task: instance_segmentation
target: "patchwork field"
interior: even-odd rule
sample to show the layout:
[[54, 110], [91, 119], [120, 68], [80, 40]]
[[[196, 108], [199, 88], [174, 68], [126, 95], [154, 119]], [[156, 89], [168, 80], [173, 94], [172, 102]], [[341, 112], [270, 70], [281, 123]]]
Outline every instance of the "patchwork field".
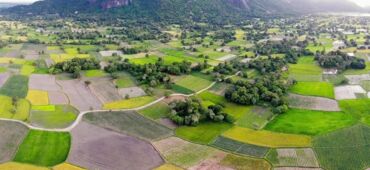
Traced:
[[25, 98], [27, 94], [28, 90], [28, 77], [20, 75], [14, 75], [16, 76], [11, 76], [6, 82], [0, 89], [0, 94], [12, 97], [23, 98]]
[[345, 113], [353, 115], [353, 116], [362, 122], [368, 124], [366, 125], [370, 125], [370, 114], [369, 116], [370, 110], [370, 99], [358, 99], [356, 100], [343, 100], [339, 101], [340, 106]]
[[197, 92], [207, 87], [213, 83], [209, 80], [198, 77], [191, 75], [189, 75], [175, 82], [177, 84], [175, 85], [181, 86], [188, 89], [192, 90], [193, 92]]
[[295, 109], [291, 109], [285, 113], [278, 116], [267, 125], [266, 128], [267, 130], [286, 133], [300, 134], [311, 135], [316, 135], [326, 133], [338, 129], [350, 126], [358, 121], [350, 114], [339, 112], [330, 112], [318, 111]]
[[153, 147], [151, 144], [133, 137], [114, 132], [83, 122], [81, 122], [77, 127], [72, 130], [72, 147], [67, 162], [89, 169], [121, 169], [121, 168], [134, 170], [151, 169], [159, 166], [164, 163], [161, 157]]
[[39, 131], [31, 130], [20, 146], [14, 159], [14, 161], [23, 163], [27, 163], [42, 166], [53, 166], [61, 163], [65, 161], [69, 152], [71, 137], [68, 133], [57, 133], [53, 132]]
[[256, 106], [249, 110], [249, 112], [245, 113], [235, 124], [241, 127], [251, 128], [257, 130], [262, 129], [274, 116], [274, 115], [269, 109]]
[[29, 102], [27, 100], [23, 99], [14, 99], [10, 97], [6, 96], [1, 96], [0, 94], [0, 116], [1, 118], [14, 119], [18, 120], [25, 121], [27, 120], [29, 116], [29, 112], [31, 107]]
[[315, 167], [319, 167], [319, 164], [316, 158], [315, 154], [313, 150], [309, 148], [304, 148], [300, 149], [274, 149], [270, 150], [270, 151], [266, 157], [274, 166], [275, 167], [308, 167], [310, 168]]
[[167, 103], [161, 102], [160, 102], [144, 109], [138, 111], [138, 112], [146, 117], [150, 118], [154, 120], [161, 119], [159, 118], [164, 118], [169, 114], [171, 110]]
[[221, 161], [221, 165], [235, 169], [250, 170], [267, 170], [271, 169], [271, 165], [266, 161], [262, 159], [257, 159], [245, 157], [242, 157], [234, 155], [229, 154]]
[[177, 136], [191, 142], [202, 144], [207, 144], [213, 141], [218, 136], [224, 132], [232, 127], [232, 124], [225, 123], [203, 122], [198, 125], [193, 127], [189, 126], [182, 126], [176, 129], [176, 132], [175, 130]]
[[[267, 131], [257, 131], [245, 128], [238, 127], [234, 127], [223, 134], [223, 136], [231, 139], [249, 144], [260, 146], [276, 148], [277, 147], [307, 147], [311, 146], [311, 139], [309, 136], [303, 135], [296, 135], [290, 134], [278, 133]], [[265, 140], [268, 139], [270, 140]]]
[[51, 128], [63, 128], [69, 126], [76, 119], [79, 112], [74, 108], [72, 106], [66, 105], [58, 105], [53, 107], [55, 108], [53, 109], [39, 110], [35, 110], [31, 111], [31, 116], [30, 114], [29, 122], [33, 125], [38, 127]]
[[14, 162], [7, 162], [9, 163], [0, 164], [0, 169], [5, 170], [49, 170], [49, 168], [43, 167], [27, 164], [20, 163]]
[[116, 131], [121, 133], [126, 134], [132, 135], [137, 137], [149, 140], [155, 140], [166, 137], [172, 135], [172, 131], [166, 127], [146, 118], [135, 112], [131, 111], [125, 112], [117, 112], [95, 113], [90, 113], [84, 116], [83, 120], [95, 125]]
[[119, 93], [117, 89], [113, 83], [110, 78], [106, 77], [102, 77], [104, 78], [97, 78], [89, 79], [88, 81], [92, 82], [91, 83], [89, 86], [92, 92], [101, 102], [102, 103], [107, 103], [119, 100], [122, 100], [123, 98]]
[[184, 168], [188, 168], [196, 165], [203, 160], [208, 158], [215, 154], [216, 150], [207, 146], [195, 144], [185, 141], [175, 137], [170, 137], [153, 143], [155, 147], [164, 157], [168, 162], [181, 167]]
[[144, 97], [129, 98], [131, 99], [122, 100], [109, 103], [104, 104], [104, 106], [103, 108], [108, 110], [127, 109], [137, 108], [138, 107], [143, 106], [152, 102], [155, 101], [155, 98], [151, 96], [142, 96]]
[[321, 67], [315, 62], [313, 57], [309, 56], [303, 56], [305, 57], [300, 57], [297, 63], [298, 64], [290, 64], [289, 67], [289, 77], [292, 78], [293, 78], [298, 81], [310, 81], [308, 82], [317, 81], [321, 81], [322, 79], [322, 73], [323, 71]]
[[269, 149], [265, 147], [262, 147], [254, 145], [244, 143], [234, 140], [224, 137], [221, 136], [216, 139], [215, 139], [211, 145], [212, 146], [234, 153], [240, 154], [243, 155], [256, 157], [263, 158], [268, 151]]
[[32, 105], [48, 105], [49, 103], [49, 101], [48, 92], [44, 91], [36, 90], [29, 90], [27, 95], [26, 99], [30, 101]]
[[340, 111], [340, 109], [337, 101], [336, 100], [320, 97], [306, 96], [294, 94], [289, 94], [288, 99], [289, 107], [294, 108], [311, 110], [326, 111]]
[[314, 139], [313, 143], [314, 149], [318, 157], [321, 166], [325, 169], [341, 169], [352, 170], [365, 169], [369, 167], [370, 163], [370, 145], [369, 147], [370, 139], [370, 127], [363, 125], [357, 125], [352, 127], [341, 130], [336, 131], [328, 134], [322, 135]]
[[[12, 160], [19, 146], [22, 142], [28, 132], [28, 128], [21, 124], [13, 122], [4, 121], [0, 121], [0, 132], [1, 136], [0, 141], [0, 163], [3, 163]], [[0, 165], [0, 170], [2, 166], [4, 166], [5, 165]]]
[[293, 93], [310, 96], [324, 97], [334, 99], [334, 87], [332, 84], [325, 82], [299, 82], [291, 88], [290, 91]]

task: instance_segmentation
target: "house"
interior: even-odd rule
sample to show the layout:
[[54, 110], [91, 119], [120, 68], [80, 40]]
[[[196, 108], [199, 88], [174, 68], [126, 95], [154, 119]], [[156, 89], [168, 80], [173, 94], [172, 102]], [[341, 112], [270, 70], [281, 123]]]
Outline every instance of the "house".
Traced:
[[323, 72], [324, 75], [336, 75], [338, 72], [338, 70], [334, 68], [332, 69], [324, 69]]

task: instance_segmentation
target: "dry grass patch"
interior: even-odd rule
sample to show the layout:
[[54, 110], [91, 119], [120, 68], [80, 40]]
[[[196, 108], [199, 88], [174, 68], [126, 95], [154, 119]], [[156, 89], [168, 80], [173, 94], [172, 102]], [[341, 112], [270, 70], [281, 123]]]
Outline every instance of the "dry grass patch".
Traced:
[[55, 166], [51, 169], [56, 170], [84, 170], [84, 169], [67, 163], [63, 163], [61, 164], [60, 164], [56, 166]]
[[49, 170], [49, 168], [36, 166], [35, 165], [25, 164], [13, 162], [7, 162], [9, 163], [0, 164], [0, 170]]

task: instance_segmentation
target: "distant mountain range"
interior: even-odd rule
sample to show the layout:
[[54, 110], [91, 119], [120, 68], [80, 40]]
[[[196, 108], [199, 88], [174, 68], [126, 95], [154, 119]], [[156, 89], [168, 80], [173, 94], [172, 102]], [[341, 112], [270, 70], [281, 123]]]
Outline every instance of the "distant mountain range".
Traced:
[[355, 12], [364, 11], [364, 9], [347, 0], [43, 0], [30, 5], [23, 5], [10, 8], [3, 10], [2, 14], [30, 16], [39, 15], [57, 14], [61, 16], [69, 16], [83, 13], [89, 15], [94, 14], [115, 15], [119, 17], [142, 17], [163, 20], [176, 20], [180, 18], [198, 20], [198, 21], [209, 20], [220, 20], [231, 19], [240, 17], [261, 16], [271, 16], [295, 14], [301, 14], [321, 12]]

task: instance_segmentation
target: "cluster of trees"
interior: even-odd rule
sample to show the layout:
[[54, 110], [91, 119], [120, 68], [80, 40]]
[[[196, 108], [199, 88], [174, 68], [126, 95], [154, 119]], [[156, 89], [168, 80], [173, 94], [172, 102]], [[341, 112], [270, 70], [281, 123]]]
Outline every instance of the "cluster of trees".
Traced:
[[281, 72], [284, 67], [286, 66], [287, 62], [285, 58], [274, 57], [268, 56], [268, 58], [258, 59], [254, 60], [249, 63], [249, 67], [257, 70], [261, 73], [263, 74], [266, 73]]
[[170, 75], [177, 75], [188, 74], [192, 71], [191, 66], [191, 62], [184, 61], [179, 63], [180, 62], [175, 62], [170, 65], [164, 64], [163, 58], [158, 58], [157, 62], [153, 64], [152, 63], [141, 65], [130, 63], [128, 59], [126, 59], [123, 61], [111, 63], [111, 64], [104, 68], [107, 73], [113, 73], [119, 71], [126, 71], [133, 75], [141, 84], [147, 84], [154, 87], [162, 83], [166, 85], [170, 85], [171, 81]]
[[364, 59], [359, 58], [347, 55], [347, 54], [340, 51], [332, 51], [334, 52], [330, 52], [327, 54], [323, 54], [317, 53], [315, 56], [315, 60], [317, 60], [320, 66], [326, 68], [335, 68], [341, 71], [351, 68], [352, 69], [365, 69], [366, 67], [366, 63]]
[[65, 72], [68, 73], [72, 73], [74, 78], [78, 78], [80, 75], [80, 71], [85, 70], [89, 70], [100, 69], [101, 67], [99, 61], [93, 58], [74, 58], [71, 60], [55, 64], [49, 68], [49, 72], [53, 74], [57, 74]]
[[283, 98], [288, 89], [294, 82], [283, 79], [281, 75], [277, 73], [272, 73], [254, 79], [253, 81], [242, 81], [240, 80], [233, 83], [233, 86], [228, 89], [225, 93], [225, 97], [227, 100], [238, 104], [247, 105], [267, 104], [273, 107], [272, 111], [277, 114], [285, 113], [288, 109], [287, 101]]
[[173, 121], [178, 125], [195, 126], [199, 124], [199, 123], [203, 121], [226, 122], [232, 123], [234, 119], [233, 118], [232, 116], [228, 114], [223, 112], [223, 107], [218, 105], [212, 105], [207, 108], [203, 107], [200, 100], [196, 98], [190, 98], [183, 101], [176, 101], [171, 103], [170, 106], [172, 110], [169, 116], [169, 118]]
[[239, 71], [244, 70], [250, 67], [248, 66], [250, 65], [243, 63], [242, 63], [238, 61], [231, 61], [229, 62], [221, 63], [214, 67], [213, 70], [214, 73], [217, 73], [225, 75], [229, 75], [234, 74]]

